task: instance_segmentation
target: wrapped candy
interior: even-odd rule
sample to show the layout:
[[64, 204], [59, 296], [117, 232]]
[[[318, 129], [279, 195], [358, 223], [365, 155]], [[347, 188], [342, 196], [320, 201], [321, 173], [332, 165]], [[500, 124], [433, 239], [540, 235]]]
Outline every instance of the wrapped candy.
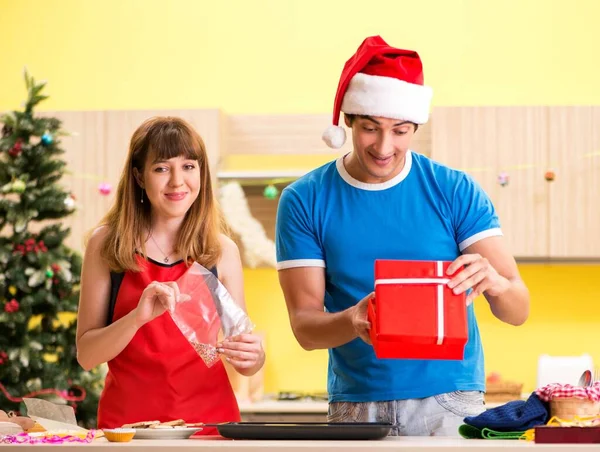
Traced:
[[175, 323], [188, 341], [209, 368], [220, 359], [216, 347], [221, 331], [224, 337], [228, 337], [251, 332], [255, 327], [243, 309], [236, 302], [214, 274], [198, 263], [194, 263], [177, 281], [180, 293], [189, 295], [190, 299], [176, 303], [175, 308], [171, 315]]

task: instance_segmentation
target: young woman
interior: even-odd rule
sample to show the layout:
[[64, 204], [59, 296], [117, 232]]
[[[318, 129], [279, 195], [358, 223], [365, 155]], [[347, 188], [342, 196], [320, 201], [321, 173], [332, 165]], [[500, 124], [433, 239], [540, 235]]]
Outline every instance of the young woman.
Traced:
[[[189, 124], [179, 118], [159, 117], [147, 120], [133, 134], [126, 163], [118, 186], [115, 203], [90, 238], [85, 253], [82, 274], [77, 339], [78, 361], [87, 370], [107, 361], [108, 373], [99, 404], [98, 428], [115, 428], [127, 423], [156, 420], [163, 422], [182, 419], [189, 423], [240, 421], [239, 409], [222, 360], [209, 369], [176, 326], [168, 312], [179, 301], [188, 297], [179, 291], [175, 281], [184, 274], [192, 263], [196, 262], [213, 272], [240, 306], [245, 309], [241, 259], [236, 244], [222, 233], [224, 229], [214, 197], [205, 147], [201, 138]], [[241, 375], [253, 375], [263, 366], [265, 357], [260, 338], [253, 333], [224, 339], [218, 346], [222, 355]], [[213, 433], [213, 429], [204, 429], [203, 434]]]

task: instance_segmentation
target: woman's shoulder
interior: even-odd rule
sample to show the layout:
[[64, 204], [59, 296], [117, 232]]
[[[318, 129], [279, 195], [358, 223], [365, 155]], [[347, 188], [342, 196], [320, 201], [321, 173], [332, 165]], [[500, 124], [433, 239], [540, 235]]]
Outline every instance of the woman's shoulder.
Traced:
[[101, 225], [93, 230], [89, 235], [88, 240], [87, 238], [86, 248], [93, 249], [97, 250], [101, 248], [105, 241], [110, 231], [109, 226], [105, 225]]
[[217, 264], [217, 268], [219, 275], [224, 277], [226, 279], [229, 274], [236, 271], [241, 265], [241, 259], [239, 249], [235, 241], [225, 234], [219, 234], [219, 240], [221, 247], [221, 252], [219, 260]]
[[100, 226], [91, 231], [87, 237], [85, 245], [84, 267], [93, 274], [95, 279], [101, 279], [99, 275], [106, 275], [108, 278], [110, 271], [109, 264], [103, 256], [103, 249], [110, 229], [105, 226]]
[[85, 258], [88, 263], [94, 262], [94, 265], [98, 266], [98, 268], [109, 269], [110, 266], [104, 256], [104, 248], [110, 232], [110, 226], [102, 225], [93, 230], [89, 235], [86, 242], [85, 251]]
[[224, 233], [219, 233], [219, 240], [221, 247], [222, 253], [223, 255], [231, 253], [235, 253], [239, 254], [239, 250], [237, 245], [234, 240]]

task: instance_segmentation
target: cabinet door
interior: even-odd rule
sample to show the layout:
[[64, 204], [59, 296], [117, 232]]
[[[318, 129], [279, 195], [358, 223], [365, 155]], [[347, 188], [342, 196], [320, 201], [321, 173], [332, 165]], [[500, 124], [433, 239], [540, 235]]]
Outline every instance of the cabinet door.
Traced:
[[[497, 209], [502, 228], [509, 244], [511, 251], [516, 257], [531, 258], [545, 258], [549, 256], [549, 228], [548, 215], [549, 211], [548, 196], [549, 187], [543, 176], [548, 160], [547, 120], [547, 107], [523, 107], [502, 107], [496, 109], [496, 136], [497, 172], [495, 178], [495, 191], [492, 199]], [[506, 186], [499, 185], [498, 178], [501, 172], [508, 175], [509, 181]]]
[[555, 181], [549, 184], [550, 228], [550, 256], [556, 258], [600, 258], [600, 107], [549, 107], [549, 132], [550, 166], [554, 168], [556, 175]]
[[[542, 177], [547, 160], [547, 112], [545, 107], [439, 107], [434, 109], [432, 117], [432, 158], [451, 167], [463, 170], [472, 176], [489, 195], [497, 210], [503, 232], [512, 253], [518, 257], [548, 257], [548, 220], [547, 185]], [[503, 171], [508, 175], [508, 184], [504, 186], [499, 185], [498, 177]]]

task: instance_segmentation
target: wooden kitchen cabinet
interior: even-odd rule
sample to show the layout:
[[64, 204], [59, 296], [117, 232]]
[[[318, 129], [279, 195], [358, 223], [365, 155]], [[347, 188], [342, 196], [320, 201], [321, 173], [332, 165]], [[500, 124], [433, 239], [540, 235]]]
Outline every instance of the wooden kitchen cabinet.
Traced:
[[600, 258], [600, 107], [549, 107], [548, 137], [549, 145], [549, 167], [555, 170], [557, 179], [549, 185], [549, 255], [555, 258]]
[[[451, 167], [463, 170], [473, 177], [489, 195], [497, 210], [503, 231], [512, 253], [517, 257], [544, 258], [549, 257], [548, 184], [544, 178], [548, 158], [547, 107], [437, 107], [432, 112], [432, 158]], [[503, 172], [508, 175], [508, 184], [502, 187], [498, 182], [498, 175]]]

